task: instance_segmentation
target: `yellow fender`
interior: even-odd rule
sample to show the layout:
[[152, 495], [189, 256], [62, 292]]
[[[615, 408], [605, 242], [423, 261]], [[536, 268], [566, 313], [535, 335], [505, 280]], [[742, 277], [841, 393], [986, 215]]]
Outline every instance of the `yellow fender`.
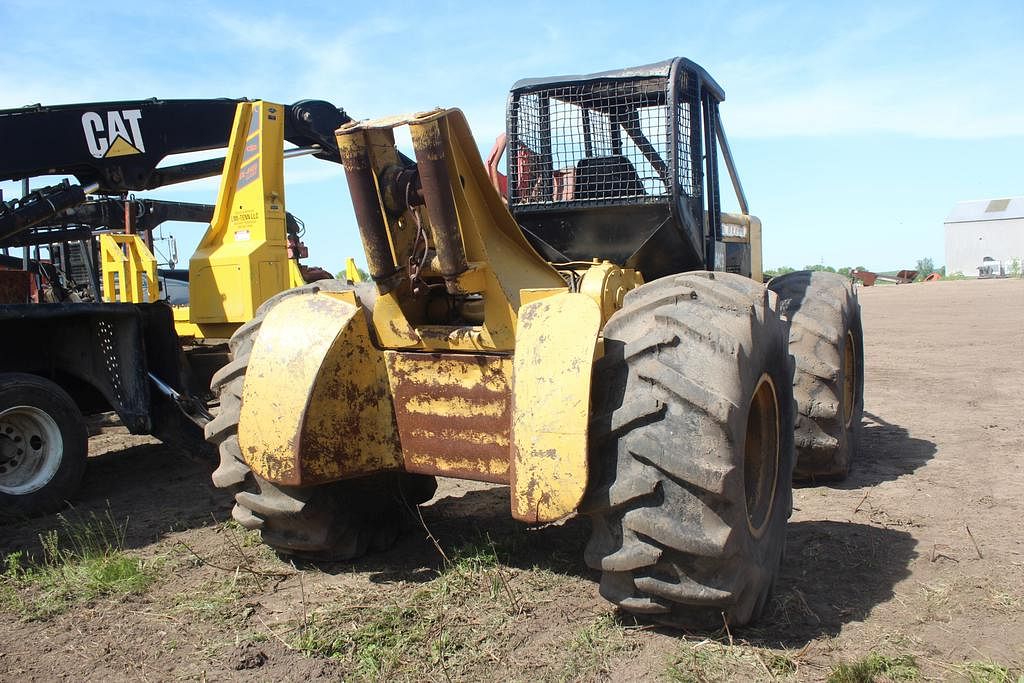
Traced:
[[239, 428], [239, 443], [243, 458], [257, 475], [273, 483], [293, 486], [318, 484], [402, 467], [402, 458], [385, 363], [381, 352], [372, 346], [365, 314], [353, 292], [319, 292], [310, 296], [299, 296], [281, 301], [266, 316], [252, 350], [244, 382]]
[[524, 305], [519, 309], [513, 377], [512, 448], [510, 474], [513, 518], [532, 523], [554, 521], [576, 510], [584, 494], [588, 479], [587, 450], [592, 368], [597, 348], [602, 315], [599, 305], [587, 295], [561, 292]]

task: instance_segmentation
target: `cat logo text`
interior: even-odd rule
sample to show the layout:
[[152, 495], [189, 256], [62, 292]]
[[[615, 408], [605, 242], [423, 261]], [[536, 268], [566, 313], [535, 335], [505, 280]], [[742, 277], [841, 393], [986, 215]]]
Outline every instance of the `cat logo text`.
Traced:
[[146, 152], [140, 123], [142, 116], [140, 109], [129, 109], [127, 110], [113, 110], [105, 112], [87, 112], [82, 115], [82, 124], [89, 151], [96, 159], [138, 154]]

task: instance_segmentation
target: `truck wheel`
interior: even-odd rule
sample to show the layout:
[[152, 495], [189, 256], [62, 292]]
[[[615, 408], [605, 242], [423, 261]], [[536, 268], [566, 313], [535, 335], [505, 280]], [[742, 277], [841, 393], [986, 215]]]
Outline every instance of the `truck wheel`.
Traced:
[[62, 508], [79, 487], [85, 469], [88, 449], [88, 434], [81, 413], [72, 398], [57, 384], [37, 376], [18, 373], [0, 374], [0, 511], [15, 516], [32, 516], [54, 512]]
[[786, 327], [774, 309], [775, 297], [764, 288], [736, 274], [699, 272], [663, 278], [633, 290], [605, 328], [606, 355], [597, 363], [590, 439], [595, 481], [582, 509], [592, 517], [593, 531], [585, 552], [588, 565], [602, 571], [600, 593], [623, 609], [674, 626], [703, 629], [745, 624], [761, 614], [778, 573], [792, 501], [793, 424], [792, 361], [786, 349]]
[[[294, 296], [308, 296], [320, 291], [345, 291], [354, 287], [335, 280], [323, 280], [280, 293], [271, 298], [258, 309], [253, 320], [239, 328], [230, 341], [231, 361], [213, 376], [211, 389], [220, 399], [220, 412], [206, 427], [206, 438], [218, 447], [220, 463], [212, 475], [215, 486], [231, 491], [235, 499], [232, 517], [246, 528], [260, 530], [264, 542], [281, 553], [316, 561], [345, 560], [364, 555], [368, 549], [383, 550], [394, 544], [410, 507], [430, 500], [436, 488], [434, 477], [390, 472], [313, 487], [290, 487], [273, 484], [253, 473], [242, 457], [237, 434], [245, 372], [253, 345], [266, 314], [276, 303]], [[363, 302], [371, 299], [369, 291]]]
[[778, 294], [780, 314], [791, 323], [789, 350], [796, 360], [794, 394], [798, 407], [795, 435], [797, 459], [794, 475], [799, 480], [839, 480], [847, 476], [858, 446], [863, 410], [863, 336], [859, 303], [850, 283], [841, 275], [825, 272], [798, 271], [772, 279], [767, 287]]

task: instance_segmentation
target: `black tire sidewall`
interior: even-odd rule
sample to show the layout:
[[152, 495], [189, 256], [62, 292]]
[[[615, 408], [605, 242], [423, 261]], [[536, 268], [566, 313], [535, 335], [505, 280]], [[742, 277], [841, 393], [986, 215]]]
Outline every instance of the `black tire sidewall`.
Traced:
[[[841, 335], [837, 347], [839, 361], [839, 374], [837, 380], [837, 392], [839, 400], [840, 431], [836, 462], [839, 477], [847, 476], [855, 459], [859, 441], [863, 411], [863, 392], [864, 378], [863, 355], [863, 337], [859, 304], [848, 290], [843, 297], [840, 330]], [[845, 356], [850, 335], [855, 345], [854, 354], [855, 371], [854, 402], [849, 425], [845, 420], [847, 399], [845, 389], [847, 379], [846, 375]]]
[[[854, 360], [856, 373], [854, 391], [854, 404], [850, 423], [848, 427], [844, 424], [844, 451], [847, 455], [847, 469], [856, 456], [856, 451], [859, 445], [864, 403], [864, 360], [863, 333], [859, 303], [853, 294], [847, 293], [846, 305], [844, 311], [843, 337], [840, 347], [840, 357], [845, 358], [847, 339], [847, 332], [852, 336], [855, 346]], [[841, 370], [841, 386], [845, 386], [846, 374], [845, 363]], [[842, 405], [845, 414], [845, 392], [843, 392]]]
[[[765, 329], [754, 332], [753, 354], [743, 370], [742, 385], [747, 397], [747, 404], [740, 423], [730, 429], [745, 447], [746, 427], [754, 391], [762, 375], [767, 373], [774, 385], [778, 414], [778, 458], [774, 484], [774, 498], [767, 523], [760, 537], [755, 537], [748, 525], [742, 524], [742, 530], [748, 548], [746, 552], [754, 561], [748, 565], [763, 575], [749, 584], [748, 590], [759, 592], [754, 619], [770, 593], [777, 575], [784, 549], [787, 523], [792, 511], [792, 474], [794, 465], [793, 428], [797, 408], [792, 397], [793, 362], [788, 350], [788, 335], [774, 333], [769, 326], [761, 323]], [[739, 448], [736, 456], [743, 459], [745, 448]], [[739, 462], [740, 471], [745, 471], [745, 463]], [[749, 513], [744, 506], [744, 517]]]
[[38, 490], [22, 495], [17, 495], [0, 492], [0, 510], [15, 516], [33, 516], [56, 511], [62, 508], [78, 489], [85, 471], [88, 449], [88, 433], [81, 413], [74, 401], [60, 386], [46, 379], [32, 375], [17, 373], [0, 375], [0, 412], [16, 406], [29, 406], [37, 408], [52, 418], [58, 427], [63, 443], [59, 466], [51, 479]]

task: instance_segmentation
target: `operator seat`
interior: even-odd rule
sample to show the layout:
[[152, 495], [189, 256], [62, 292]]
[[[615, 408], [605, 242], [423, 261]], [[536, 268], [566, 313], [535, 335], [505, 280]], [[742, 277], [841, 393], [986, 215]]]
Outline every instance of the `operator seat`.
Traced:
[[634, 167], [626, 157], [621, 155], [609, 155], [611, 156], [594, 157], [581, 159], [576, 165], [574, 200], [598, 199], [605, 199], [641, 196], [645, 194], [643, 185]]

